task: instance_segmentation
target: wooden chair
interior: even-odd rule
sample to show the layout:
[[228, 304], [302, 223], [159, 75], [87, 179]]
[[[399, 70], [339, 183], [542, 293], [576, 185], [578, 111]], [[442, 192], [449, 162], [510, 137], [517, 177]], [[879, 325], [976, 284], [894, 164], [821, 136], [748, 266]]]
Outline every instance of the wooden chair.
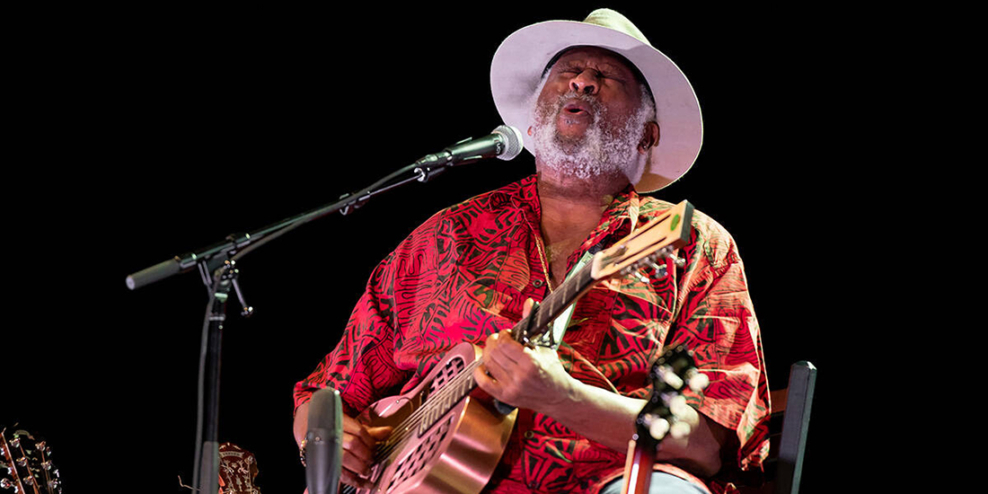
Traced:
[[769, 435], [771, 446], [769, 457], [765, 463], [765, 484], [756, 488], [746, 487], [741, 489], [744, 494], [797, 494], [799, 489], [804, 452], [808, 430], [817, 369], [810, 362], [800, 361], [791, 366], [788, 388], [771, 392], [772, 410], [769, 426]]

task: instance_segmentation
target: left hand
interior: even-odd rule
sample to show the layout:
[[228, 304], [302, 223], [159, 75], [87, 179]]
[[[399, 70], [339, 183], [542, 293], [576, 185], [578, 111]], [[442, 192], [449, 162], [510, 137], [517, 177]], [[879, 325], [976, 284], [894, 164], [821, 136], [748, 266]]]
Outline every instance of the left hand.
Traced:
[[[503, 331], [488, 337], [483, 354], [483, 362], [474, 372], [475, 380], [480, 388], [503, 403], [552, 415], [552, 411], [568, 403], [573, 392], [574, 380], [564, 369], [555, 350], [543, 347], [529, 348], [515, 341], [509, 331]], [[523, 317], [527, 317], [533, 304], [531, 300], [525, 302]]]

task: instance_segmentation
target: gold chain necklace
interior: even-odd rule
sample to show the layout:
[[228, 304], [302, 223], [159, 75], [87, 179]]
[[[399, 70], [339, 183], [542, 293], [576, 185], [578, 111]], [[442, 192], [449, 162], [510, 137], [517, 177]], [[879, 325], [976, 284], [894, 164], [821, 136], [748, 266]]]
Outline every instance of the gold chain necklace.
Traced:
[[546, 280], [546, 283], [550, 293], [552, 293], [554, 289], [551, 280], [551, 274], [549, 270], [544, 250], [542, 237], [540, 232], [535, 231], [534, 227], [529, 223], [528, 223], [536, 242], [537, 249]]

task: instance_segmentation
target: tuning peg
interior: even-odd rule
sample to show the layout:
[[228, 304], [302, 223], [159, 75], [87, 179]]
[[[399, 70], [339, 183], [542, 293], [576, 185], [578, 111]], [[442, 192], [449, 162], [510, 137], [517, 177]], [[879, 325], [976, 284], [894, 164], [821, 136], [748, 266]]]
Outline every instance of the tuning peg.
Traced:
[[5, 489], [14, 489], [15, 493], [17, 492], [17, 488], [9, 479], [3, 478], [5, 479], [0, 479], [0, 488]]
[[691, 431], [690, 425], [685, 422], [679, 421], [672, 424], [669, 431], [673, 438], [680, 439], [685, 437], [689, 435]]
[[649, 284], [650, 283], [650, 279], [645, 275], [638, 271], [634, 271], [635, 275], [641, 282], [645, 284]]
[[653, 269], [654, 269], [657, 274], [657, 276], [661, 277], [665, 276], [666, 270], [666, 266], [658, 264], [654, 261], [655, 257], [650, 255], [646, 260], [646, 264]]
[[669, 400], [669, 407], [672, 414], [678, 419], [686, 419], [690, 417], [685, 397], [678, 395]]
[[660, 440], [664, 438], [666, 434], [670, 429], [670, 424], [666, 419], [649, 414], [646, 414], [646, 420], [648, 423], [649, 434], [656, 440]]
[[684, 383], [682, 379], [672, 371], [670, 367], [663, 365], [658, 370], [660, 378], [667, 384], [671, 387], [676, 390], [681, 389]]
[[708, 376], [695, 369], [691, 369], [687, 374], [687, 382], [690, 388], [691, 389], [696, 392], [700, 392], [708, 386], [710, 381]]
[[11, 440], [9, 442], [10, 446], [15, 449], [21, 448], [20, 447], [20, 436], [19, 436], [15, 434]]
[[15, 460], [15, 463], [22, 468], [27, 466], [28, 461], [27, 458], [23, 456]]

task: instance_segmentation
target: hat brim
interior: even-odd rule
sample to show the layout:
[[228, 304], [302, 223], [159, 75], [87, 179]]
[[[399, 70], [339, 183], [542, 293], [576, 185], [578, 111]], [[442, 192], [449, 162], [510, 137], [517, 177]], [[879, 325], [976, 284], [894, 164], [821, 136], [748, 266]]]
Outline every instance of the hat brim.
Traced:
[[596, 46], [618, 53], [636, 66], [647, 81], [655, 100], [657, 119], [660, 129], [660, 141], [653, 149], [641, 179], [635, 186], [639, 192], [651, 192], [665, 187], [685, 174], [696, 160], [702, 145], [703, 132], [702, 117], [695, 93], [687, 78], [674, 62], [650, 45], [624, 33], [604, 27], [576, 21], [547, 21], [522, 28], [505, 39], [494, 55], [491, 71], [491, 83], [494, 102], [505, 123], [521, 130], [525, 140], [525, 148], [533, 153], [532, 138], [526, 134], [532, 123], [532, 95], [537, 88], [545, 65], [559, 52], [573, 46]]

